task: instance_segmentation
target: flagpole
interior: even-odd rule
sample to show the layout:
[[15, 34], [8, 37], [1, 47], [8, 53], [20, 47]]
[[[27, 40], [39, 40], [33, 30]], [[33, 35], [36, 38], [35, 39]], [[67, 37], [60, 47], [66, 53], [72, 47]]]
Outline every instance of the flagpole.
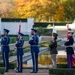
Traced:
[[52, 20], [53, 26], [54, 28], [54, 20], [52, 16]]
[[66, 24], [67, 28], [67, 41], [68, 39], [68, 32], [69, 26], [70, 25]]
[[52, 34], [55, 33], [56, 33], [54, 22], [53, 16], [52, 19], [53, 27]]
[[[20, 20], [19, 30], [18, 28], [18, 33], [22, 32], [21, 31], [21, 22]], [[20, 38], [21, 37], [18, 37], [18, 41]]]

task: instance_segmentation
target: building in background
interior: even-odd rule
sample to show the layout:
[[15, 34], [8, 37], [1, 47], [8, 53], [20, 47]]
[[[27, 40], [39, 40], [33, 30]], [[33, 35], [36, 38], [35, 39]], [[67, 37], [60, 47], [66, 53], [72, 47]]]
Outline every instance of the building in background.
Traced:
[[74, 21], [72, 24], [68, 24], [71, 29], [75, 29], [75, 18]]
[[20, 19], [9, 19], [7, 18], [3, 19], [5, 18], [0, 18], [0, 33], [2, 36], [3, 32], [4, 27], [5, 28], [10, 30], [9, 35], [17, 35], [18, 33], [19, 25], [21, 25], [21, 32], [25, 34], [25, 35], [29, 35], [31, 31], [31, 29], [34, 24], [34, 18]]

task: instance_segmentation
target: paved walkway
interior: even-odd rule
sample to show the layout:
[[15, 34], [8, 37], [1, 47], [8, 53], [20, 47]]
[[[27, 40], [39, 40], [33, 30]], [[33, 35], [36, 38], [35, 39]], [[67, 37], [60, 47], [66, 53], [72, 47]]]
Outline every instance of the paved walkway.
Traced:
[[23, 73], [15, 73], [15, 71], [14, 70], [10, 70], [8, 73], [4, 73], [4, 75], [49, 75], [49, 73], [48, 69], [46, 69], [42, 68], [44, 69], [39, 69], [38, 73], [29, 73], [33, 70], [31, 69], [25, 69], [24, 68]]

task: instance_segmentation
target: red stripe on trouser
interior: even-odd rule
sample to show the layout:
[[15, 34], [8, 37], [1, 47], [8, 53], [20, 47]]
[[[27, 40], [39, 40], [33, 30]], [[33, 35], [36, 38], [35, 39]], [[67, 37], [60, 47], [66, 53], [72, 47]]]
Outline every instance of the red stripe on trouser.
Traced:
[[67, 60], [69, 69], [70, 68], [72, 68], [72, 54], [67, 54]]

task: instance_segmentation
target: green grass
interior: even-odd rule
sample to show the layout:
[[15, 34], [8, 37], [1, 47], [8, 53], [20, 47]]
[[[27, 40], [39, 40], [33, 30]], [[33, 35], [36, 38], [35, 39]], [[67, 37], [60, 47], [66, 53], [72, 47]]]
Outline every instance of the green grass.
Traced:
[[[17, 67], [17, 63], [16, 62], [12, 62], [10, 63], [9, 64], [9, 69], [13, 69]], [[3, 62], [0, 62], [0, 67], [4, 67], [4, 66]]]
[[75, 75], [75, 67], [74, 65], [72, 69], [67, 68], [67, 63], [60, 63], [62, 64], [57, 64], [57, 68], [56, 69], [50, 68], [49, 70], [49, 74], [53, 74], [60, 75]]
[[28, 41], [29, 40], [29, 36], [24, 36], [24, 41]]
[[[39, 44], [40, 47], [49, 47], [50, 41], [46, 42]], [[56, 42], [58, 43], [58, 47], [60, 47], [60, 43], [59, 42], [61, 41]]]
[[[9, 54], [9, 56], [15, 56], [16, 54], [17, 49], [16, 51], [14, 50], [12, 50]], [[30, 51], [30, 47], [25, 47], [24, 49], [24, 53], [29, 52]]]
[[49, 43], [51, 42], [47, 41], [49, 42], [44, 42], [39, 44], [40, 47], [49, 47]]
[[49, 69], [49, 74], [53, 74], [60, 75], [75, 75], [75, 69], [63, 68], [59, 68], [55, 69]]
[[17, 39], [16, 37], [10, 37], [10, 43], [15, 43]]
[[[15, 43], [17, 40], [17, 35], [13, 36], [10, 36], [10, 43]], [[24, 39], [24, 41], [28, 41], [29, 40], [29, 36], [27, 35], [23, 37]]]
[[0, 75], [3, 74], [4, 74], [5, 70], [5, 67], [0, 67]]

